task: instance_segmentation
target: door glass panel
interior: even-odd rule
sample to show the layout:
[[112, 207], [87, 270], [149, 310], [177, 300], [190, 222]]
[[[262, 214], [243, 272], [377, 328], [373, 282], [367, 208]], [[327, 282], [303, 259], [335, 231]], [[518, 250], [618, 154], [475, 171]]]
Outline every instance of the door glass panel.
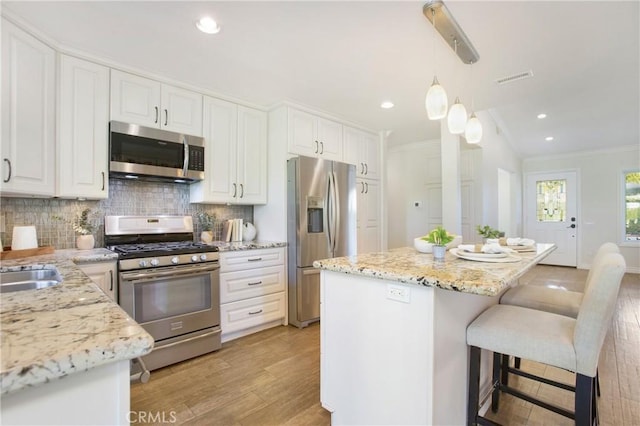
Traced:
[[564, 180], [545, 180], [536, 182], [536, 213], [538, 222], [563, 222], [566, 218], [566, 192], [567, 182]]
[[640, 172], [630, 172], [625, 174], [625, 241], [640, 241]]
[[184, 278], [180, 277], [156, 280], [155, 281], [135, 284], [135, 320], [142, 323], [184, 314], [211, 309], [211, 285], [210, 274], [205, 274]]

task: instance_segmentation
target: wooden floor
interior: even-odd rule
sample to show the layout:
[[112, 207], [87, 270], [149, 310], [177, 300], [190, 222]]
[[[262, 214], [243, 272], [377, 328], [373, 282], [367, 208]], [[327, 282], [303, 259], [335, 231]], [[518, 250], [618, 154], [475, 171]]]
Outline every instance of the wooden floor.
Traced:
[[[220, 351], [152, 372], [150, 383], [133, 385], [131, 389], [131, 407], [133, 419], [139, 424], [224, 425], [330, 425], [330, 414], [319, 406], [319, 323], [302, 330], [292, 327], [278, 327], [224, 344]], [[599, 400], [601, 425], [630, 426], [640, 425], [640, 275], [626, 274], [620, 291], [616, 316], [605, 341], [599, 364], [602, 396]], [[574, 423], [564, 417], [503, 394], [499, 412], [488, 416], [505, 425], [569, 425]], [[521, 283], [536, 285], [552, 285], [580, 291], [588, 271], [539, 265], [521, 279]], [[521, 389], [572, 409], [573, 395], [569, 392], [556, 389], [514, 376], [510, 381]], [[547, 377], [571, 382], [573, 375], [567, 372], [523, 360], [522, 368]]]

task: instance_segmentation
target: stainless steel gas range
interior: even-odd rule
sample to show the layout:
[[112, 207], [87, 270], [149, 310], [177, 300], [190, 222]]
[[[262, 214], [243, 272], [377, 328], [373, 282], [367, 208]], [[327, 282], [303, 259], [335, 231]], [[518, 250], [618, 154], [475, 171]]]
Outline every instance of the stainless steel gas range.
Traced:
[[143, 358], [147, 368], [152, 370], [216, 350], [221, 347], [220, 332], [219, 275], [218, 251], [216, 247], [193, 242], [193, 225], [191, 216], [105, 216], [105, 241], [107, 248], [119, 254], [118, 302], [125, 311], [155, 338], [154, 350]]

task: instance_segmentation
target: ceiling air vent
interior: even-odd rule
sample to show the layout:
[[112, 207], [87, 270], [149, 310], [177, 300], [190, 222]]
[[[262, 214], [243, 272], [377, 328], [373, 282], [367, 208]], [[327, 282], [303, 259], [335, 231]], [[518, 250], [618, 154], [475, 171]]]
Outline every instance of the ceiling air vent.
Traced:
[[528, 78], [530, 78], [533, 76], [533, 72], [530, 70], [528, 71], [519, 73], [511, 75], [496, 79], [495, 82], [499, 85], [501, 85]]

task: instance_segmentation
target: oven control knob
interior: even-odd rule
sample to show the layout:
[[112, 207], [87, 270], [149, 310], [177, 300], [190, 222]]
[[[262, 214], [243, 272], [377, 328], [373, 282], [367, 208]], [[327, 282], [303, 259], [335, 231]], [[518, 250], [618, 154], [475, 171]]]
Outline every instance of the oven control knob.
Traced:
[[151, 266], [155, 266], [154, 267], [159, 265], [159, 263], [160, 263], [158, 259], [154, 258], [153, 260], [152, 258], [150, 262]]
[[197, 262], [198, 260], [198, 256], [194, 255], [191, 257], [191, 261], [193, 262]]
[[148, 265], [146, 260], [143, 260], [139, 261], [139, 266], [142, 267], [147, 267], [147, 265]]
[[201, 254], [200, 256], [200, 260], [205, 261], [207, 260], [207, 258], [206, 254]]
[[171, 259], [171, 263], [173, 264], [177, 264], [179, 263], [179, 259], [176, 255], [176, 257], [174, 257]]

